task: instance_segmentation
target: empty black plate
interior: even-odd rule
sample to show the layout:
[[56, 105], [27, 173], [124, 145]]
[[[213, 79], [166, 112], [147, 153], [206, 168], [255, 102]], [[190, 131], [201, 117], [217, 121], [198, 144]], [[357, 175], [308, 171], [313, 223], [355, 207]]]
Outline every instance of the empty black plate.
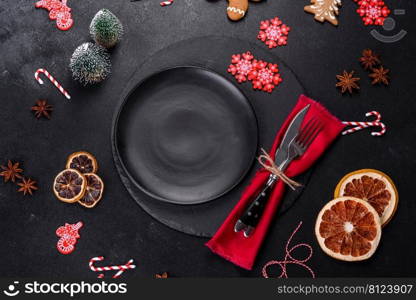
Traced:
[[176, 67], [152, 75], [141, 82], [130, 92], [125, 100], [116, 122], [116, 147], [124, 167], [132, 181], [142, 190], [156, 199], [178, 204], [194, 204], [206, 202], [222, 195], [234, 187], [243, 177], [252, 165], [257, 146], [257, 122], [252, 108], [247, 99], [235, 85], [217, 73], [198, 67]]

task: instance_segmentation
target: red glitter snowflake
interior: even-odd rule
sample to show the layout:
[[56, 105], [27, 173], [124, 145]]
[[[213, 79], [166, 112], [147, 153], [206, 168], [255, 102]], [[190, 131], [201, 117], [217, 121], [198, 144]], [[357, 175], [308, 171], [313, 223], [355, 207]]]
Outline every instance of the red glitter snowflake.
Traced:
[[390, 13], [389, 8], [385, 5], [384, 1], [376, 0], [362, 0], [358, 2], [359, 7], [356, 12], [361, 16], [363, 21], [365, 25], [383, 25], [385, 19]]
[[254, 58], [250, 51], [245, 52], [247, 53], [232, 55], [232, 58], [230, 66], [229, 66], [227, 71], [232, 74], [236, 78], [239, 83], [247, 81], [247, 77], [249, 73], [252, 69], [252, 62]]
[[248, 80], [252, 82], [253, 89], [260, 90], [271, 93], [274, 89], [282, 80], [279, 73], [278, 65], [255, 59], [253, 55], [248, 51], [248, 52], [241, 54], [232, 55], [232, 64], [229, 66], [228, 71], [230, 73], [236, 78], [239, 83], [244, 82]]
[[269, 20], [261, 21], [259, 34], [258, 35], [258, 39], [264, 42], [270, 49], [278, 46], [287, 45], [287, 36], [291, 28], [287, 26], [277, 17], [274, 18]]

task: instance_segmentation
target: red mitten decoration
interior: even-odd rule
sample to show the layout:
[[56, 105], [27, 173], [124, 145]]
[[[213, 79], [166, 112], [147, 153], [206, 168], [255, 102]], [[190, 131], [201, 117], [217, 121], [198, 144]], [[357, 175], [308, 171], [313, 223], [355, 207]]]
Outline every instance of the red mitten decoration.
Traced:
[[57, 241], [57, 250], [62, 254], [68, 254], [72, 253], [75, 249], [75, 245], [77, 241], [78, 238], [80, 238], [78, 231], [83, 225], [82, 221], [75, 224], [69, 224], [67, 223], [63, 226], [59, 227], [56, 231], [57, 236], [61, 238]]
[[71, 9], [66, 4], [67, 0], [43, 0], [35, 2], [35, 8], [43, 8], [49, 10], [49, 18], [52, 20], [56, 20], [57, 28], [64, 31], [71, 28], [73, 24], [72, 14], [70, 13]]

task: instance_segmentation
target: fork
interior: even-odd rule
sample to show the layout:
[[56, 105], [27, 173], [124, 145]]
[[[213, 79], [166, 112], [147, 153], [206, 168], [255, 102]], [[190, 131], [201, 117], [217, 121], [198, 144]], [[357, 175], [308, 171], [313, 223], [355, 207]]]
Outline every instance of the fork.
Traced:
[[[250, 236], [258, 223], [261, 217], [273, 186], [278, 179], [276, 175], [272, 174], [263, 189], [249, 206], [241, 218], [235, 223], [234, 231], [238, 232], [244, 229], [244, 235], [246, 238]], [[322, 123], [316, 118], [311, 118], [288, 145], [288, 153], [287, 157], [278, 168], [282, 171], [285, 171], [289, 165], [293, 160], [302, 156], [313, 142], [323, 128]]]
[[290, 143], [288, 147], [288, 156], [286, 160], [282, 163], [282, 167], [286, 169], [289, 163], [296, 158], [302, 156], [306, 151], [316, 137], [323, 128], [323, 126], [319, 120], [315, 118], [310, 119], [304, 127], [300, 132]]

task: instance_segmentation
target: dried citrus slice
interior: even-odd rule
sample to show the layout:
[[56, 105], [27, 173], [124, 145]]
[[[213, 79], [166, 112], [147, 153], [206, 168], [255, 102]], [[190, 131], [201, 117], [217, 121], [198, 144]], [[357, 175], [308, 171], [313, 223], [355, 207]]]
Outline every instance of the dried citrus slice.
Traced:
[[380, 240], [381, 234], [381, 228], [380, 219], [374, 208], [367, 201], [352, 197], [341, 197], [328, 202], [322, 209], [318, 215], [315, 227], [315, 233], [319, 244], [323, 251], [332, 257], [340, 260], [349, 261], [360, 261], [370, 258], [376, 250]]
[[85, 173], [96, 173], [98, 169], [98, 164], [96, 158], [91, 154], [85, 151], [81, 151], [73, 153], [67, 158], [66, 168], [76, 169], [77, 170], [84, 174]]
[[398, 200], [398, 192], [392, 180], [385, 174], [377, 170], [371, 169], [362, 169], [350, 173], [344, 176], [338, 184], [335, 190], [334, 196], [335, 198], [345, 196], [355, 197], [366, 201], [371, 204], [378, 214], [381, 219], [382, 226], [385, 226], [392, 218], [397, 208]]
[[104, 184], [100, 177], [97, 175], [93, 173], [85, 173], [87, 174], [83, 174], [86, 180], [86, 190], [83, 197], [78, 201], [80, 204], [88, 208], [92, 208], [93, 207], [99, 202], [102, 197], [103, 192], [104, 188]]
[[78, 171], [74, 169], [65, 169], [56, 176], [53, 185], [53, 190], [55, 195], [59, 200], [70, 203], [74, 203], [83, 197], [86, 187], [86, 180], [82, 174]]

